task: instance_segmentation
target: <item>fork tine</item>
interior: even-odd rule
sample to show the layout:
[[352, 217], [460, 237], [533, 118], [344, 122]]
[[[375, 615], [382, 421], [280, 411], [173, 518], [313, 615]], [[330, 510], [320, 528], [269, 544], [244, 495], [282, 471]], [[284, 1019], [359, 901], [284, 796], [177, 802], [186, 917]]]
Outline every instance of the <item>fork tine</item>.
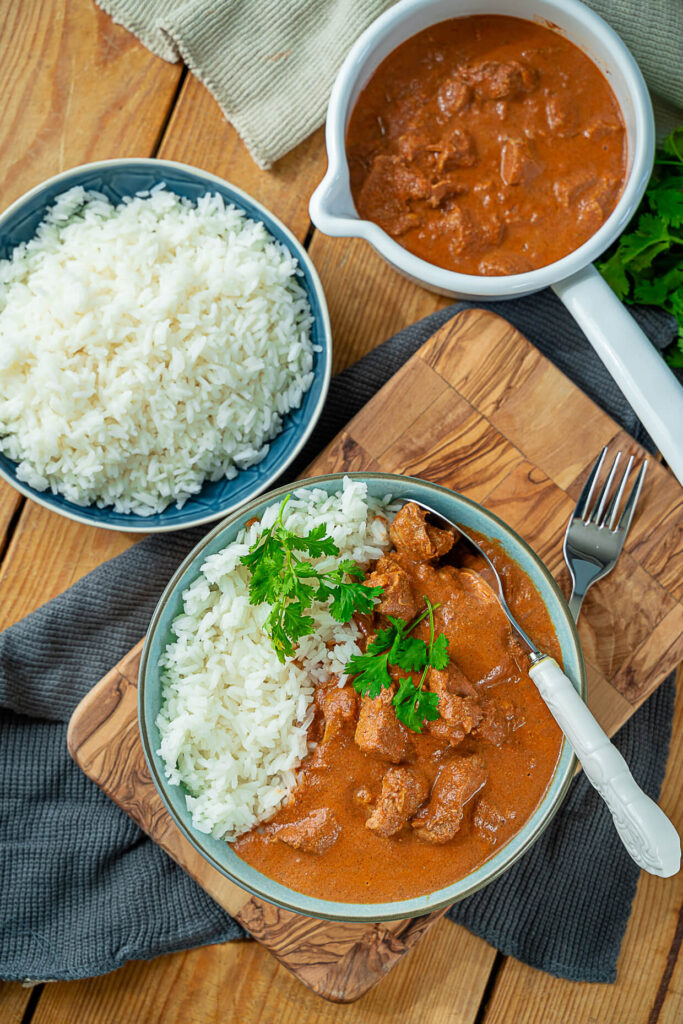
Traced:
[[589, 474], [577, 503], [573, 516], [574, 519], [583, 519], [589, 507], [596, 481], [601, 469], [607, 450], [607, 445], [602, 450]]
[[605, 524], [610, 531], [615, 525], [619, 508], [623, 495], [634, 461], [634, 457], [632, 454], [629, 459], [618, 488], [609, 505], [605, 514], [604, 526]]
[[600, 526], [602, 515], [608, 495], [610, 491], [617, 467], [621, 457], [621, 451], [618, 451], [616, 455], [611, 469], [601, 489], [597, 499], [595, 507], [587, 522]]
[[644, 461], [637, 475], [636, 479], [621, 516], [617, 527], [617, 531], [623, 531], [625, 535], [628, 533], [642, 487], [647, 467], [647, 460]]

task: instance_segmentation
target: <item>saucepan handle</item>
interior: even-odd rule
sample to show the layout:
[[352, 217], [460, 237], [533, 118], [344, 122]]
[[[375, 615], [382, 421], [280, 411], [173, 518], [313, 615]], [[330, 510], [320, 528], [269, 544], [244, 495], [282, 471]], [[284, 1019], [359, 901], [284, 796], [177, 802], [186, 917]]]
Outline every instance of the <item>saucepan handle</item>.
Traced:
[[581, 762], [585, 774], [607, 804], [622, 842], [635, 862], [651, 874], [667, 877], [676, 874], [680, 866], [680, 840], [676, 829], [661, 809], [637, 785], [624, 759], [608, 738], [570, 681], [554, 659], [544, 656], [530, 668], [529, 674]]
[[672, 372], [633, 318], [594, 266], [589, 265], [572, 276], [554, 285], [555, 292], [581, 327], [595, 350], [613, 377], [679, 481], [683, 484], [683, 445], [681, 441], [683, 422], [683, 389]]

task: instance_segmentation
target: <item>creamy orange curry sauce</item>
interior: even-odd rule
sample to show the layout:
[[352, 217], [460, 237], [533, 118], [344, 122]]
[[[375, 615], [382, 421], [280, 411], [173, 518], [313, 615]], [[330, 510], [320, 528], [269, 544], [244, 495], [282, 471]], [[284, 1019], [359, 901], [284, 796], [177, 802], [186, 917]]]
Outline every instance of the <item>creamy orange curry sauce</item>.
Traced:
[[[445, 670], [428, 669], [427, 687], [439, 695], [439, 718], [425, 724], [421, 733], [410, 731], [397, 719], [392, 702], [396, 684], [375, 699], [358, 696], [350, 682], [340, 688], [335, 679], [316, 688], [315, 716], [308, 735], [312, 750], [298, 769], [298, 784], [287, 802], [270, 821], [239, 838], [232, 846], [238, 855], [263, 873], [297, 891], [323, 899], [350, 902], [398, 901], [439, 889], [467, 875], [501, 848], [528, 820], [547, 788], [560, 754], [562, 735], [528, 675], [528, 656], [510, 628], [489, 585], [490, 571], [481, 557], [474, 557], [453, 532], [430, 526], [420, 508], [409, 503], [396, 516], [389, 530], [394, 547], [366, 573], [367, 586], [383, 586], [383, 594], [372, 615], [356, 618], [367, 641], [392, 616], [410, 621], [425, 608], [425, 596], [436, 605], [435, 631], [448, 637], [449, 664]], [[560, 659], [559, 645], [546, 608], [527, 574], [494, 542], [473, 533], [502, 576], [507, 602], [522, 626], [541, 649]], [[429, 641], [427, 620], [416, 628], [415, 635]]]
[[605, 77], [580, 49], [549, 27], [500, 14], [455, 18], [432, 26], [403, 43], [384, 60], [361, 93], [347, 127], [347, 149], [353, 198], [359, 215], [378, 224], [401, 245], [424, 260], [450, 270], [477, 275], [519, 274], [552, 263], [582, 245], [608, 218], [624, 185], [626, 161], [626, 136], [619, 106]]

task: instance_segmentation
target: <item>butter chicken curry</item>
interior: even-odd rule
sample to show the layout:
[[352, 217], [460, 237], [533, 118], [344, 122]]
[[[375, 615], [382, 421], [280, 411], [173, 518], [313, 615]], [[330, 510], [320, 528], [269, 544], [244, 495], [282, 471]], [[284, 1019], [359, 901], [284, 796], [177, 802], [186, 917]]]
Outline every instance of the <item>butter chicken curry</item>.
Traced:
[[[503, 846], [527, 821], [545, 793], [558, 759], [563, 736], [528, 675], [528, 655], [513, 634], [487, 579], [491, 569], [450, 531], [430, 526], [423, 510], [410, 502], [399, 511], [389, 528], [393, 548], [366, 572], [365, 585], [383, 589], [372, 615], [356, 615], [367, 649], [388, 624], [400, 627], [415, 620], [431, 604], [431, 624], [425, 616], [411, 633], [426, 642], [443, 633], [448, 641], [444, 668], [425, 668], [424, 686], [434, 697], [439, 716], [425, 722], [421, 732], [408, 729], [397, 717], [394, 698], [404, 672], [389, 665], [392, 681], [377, 697], [359, 696], [350, 680], [340, 687], [335, 679], [316, 688], [314, 719], [309, 729], [310, 752], [298, 769], [296, 786], [288, 801], [270, 821], [234, 841], [234, 852], [266, 875], [298, 891], [322, 899], [359, 903], [403, 900], [445, 887], [475, 869]], [[499, 571], [510, 610], [539, 647], [560, 660], [559, 645], [547, 611], [531, 580], [497, 543], [473, 534]]]
[[548, 265], [576, 249], [598, 230], [614, 208], [625, 180], [626, 138], [619, 106], [605, 77], [580, 49], [549, 27], [512, 17], [493, 15], [451, 19], [428, 28], [403, 43], [378, 67], [357, 101], [348, 125], [347, 148], [353, 198], [359, 215], [376, 223], [410, 252], [448, 270], [477, 275], [513, 275]]

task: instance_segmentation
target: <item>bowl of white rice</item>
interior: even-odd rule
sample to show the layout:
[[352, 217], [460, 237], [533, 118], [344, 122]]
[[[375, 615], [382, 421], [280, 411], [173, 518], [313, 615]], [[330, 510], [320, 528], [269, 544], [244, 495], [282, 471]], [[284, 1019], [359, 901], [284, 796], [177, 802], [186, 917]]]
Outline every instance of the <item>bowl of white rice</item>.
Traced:
[[76, 521], [129, 533], [182, 529], [220, 518], [268, 488], [300, 452], [318, 420], [327, 393], [331, 366], [331, 334], [326, 302], [316, 270], [297, 238], [256, 200], [214, 175], [179, 163], [148, 159], [120, 159], [87, 164], [59, 174], [28, 192], [0, 216], [0, 476], [30, 499]]
[[347, 558], [362, 564], [373, 563], [390, 545], [389, 526], [394, 514], [406, 501], [422, 502], [451, 520], [496, 539], [530, 577], [549, 611], [566, 668], [585, 698], [586, 682], [578, 635], [560, 591], [540, 559], [516, 532], [481, 506], [444, 487], [415, 478], [376, 473], [350, 473], [311, 478], [264, 494], [214, 528], [187, 557], [166, 587], [150, 623], [139, 671], [138, 716], [143, 748], [153, 782], [176, 826], [209, 864], [245, 890], [279, 906], [309, 916], [340, 920], [376, 921], [419, 916], [456, 902], [492, 881], [520, 857], [544, 830], [565, 796], [577, 761], [565, 742], [547, 792], [525, 825], [501, 850], [474, 871], [448, 887], [413, 898], [383, 903], [353, 903], [324, 900], [293, 890], [259, 871], [236, 854], [230, 842], [274, 815], [296, 787], [296, 770], [307, 753], [307, 734], [315, 685], [336, 677], [342, 684], [346, 662], [361, 650], [356, 622], [338, 623], [326, 607], [314, 601], [310, 611], [316, 630], [300, 639], [294, 656], [279, 660], [265, 631], [268, 604], [249, 604], [249, 570], [240, 560], [277, 519], [286, 496], [282, 523], [299, 537], [324, 524], [339, 554], [311, 559], [320, 573], [333, 568], [324, 560]]

